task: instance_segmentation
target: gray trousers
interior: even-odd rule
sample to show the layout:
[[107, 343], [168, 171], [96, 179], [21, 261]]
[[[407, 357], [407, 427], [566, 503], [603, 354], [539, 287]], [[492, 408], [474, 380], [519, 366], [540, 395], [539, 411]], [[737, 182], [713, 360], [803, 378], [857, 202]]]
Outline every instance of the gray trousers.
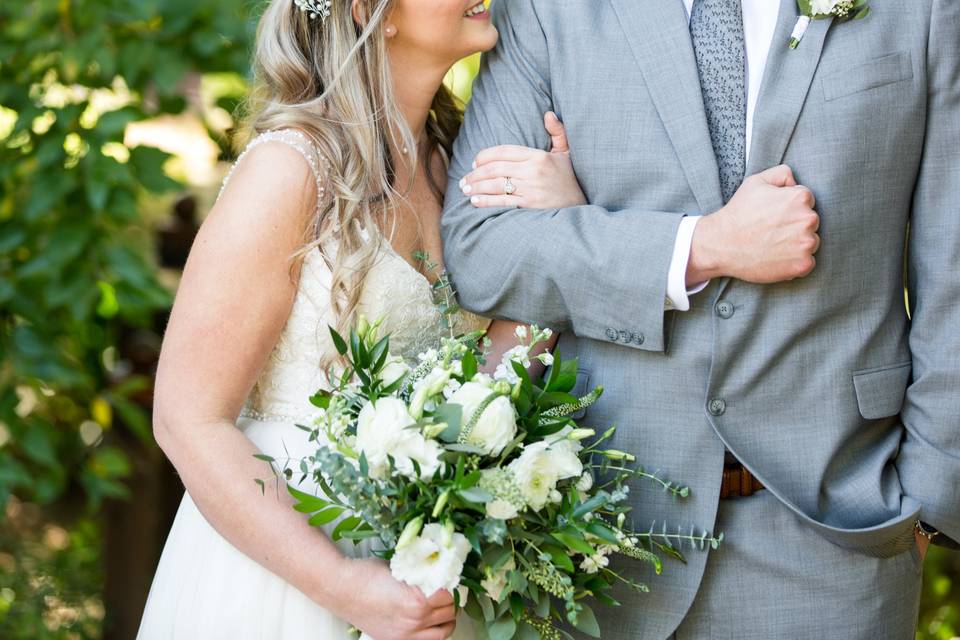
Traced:
[[701, 586], [693, 605], [672, 638], [676, 640], [798, 640], [832, 638], [847, 640], [906, 640], [914, 638], [920, 600], [922, 567], [917, 547], [887, 560], [850, 552], [823, 540], [766, 490], [752, 496], [721, 501], [715, 531], [724, 531], [725, 540], [719, 551], [711, 553]]

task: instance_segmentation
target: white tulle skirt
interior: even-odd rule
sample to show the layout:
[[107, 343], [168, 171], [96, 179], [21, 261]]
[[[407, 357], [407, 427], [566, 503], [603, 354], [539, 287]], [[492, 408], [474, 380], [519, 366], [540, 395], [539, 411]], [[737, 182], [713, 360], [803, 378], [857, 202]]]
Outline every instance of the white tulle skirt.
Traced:
[[[137, 638], [141, 640], [286, 640], [339, 640], [351, 637], [349, 624], [318, 605], [297, 589], [235, 548], [206, 521], [189, 495], [185, 494], [167, 539], [149, 595]], [[299, 458], [312, 452], [304, 432], [293, 425], [240, 417], [237, 425], [260, 450], [280, 461], [290, 457]], [[357, 557], [370, 555], [369, 543], [354, 544], [342, 539], [337, 544], [345, 555]], [[462, 615], [455, 636], [458, 640], [473, 638], [472, 623]], [[313, 491], [314, 487], [305, 483], [302, 490]], [[277, 547], [285, 542], [278, 537]], [[331, 531], [335, 522], [325, 528]]]
[[[235, 548], [206, 521], [189, 495], [185, 493], [166, 543], [148, 597], [137, 640], [223, 639], [240, 640], [301, 640], [305, 638], [330, 639], [348, 638], [350, 625], [315, 603], [297, 589]], [[296, 457], [310, 453], [306, 434], [292, 425], [240, 417], [238, 425], [262, 452], [281, 460], [288, 455]], [[340, 540], [339, 545], [343, 553], [353, 556], [369, 555], [369, 546]], [[278, 537], [276, 545], [283, 545], [284, 541]], [[309, 484], [304, 490], [314, 490]]]

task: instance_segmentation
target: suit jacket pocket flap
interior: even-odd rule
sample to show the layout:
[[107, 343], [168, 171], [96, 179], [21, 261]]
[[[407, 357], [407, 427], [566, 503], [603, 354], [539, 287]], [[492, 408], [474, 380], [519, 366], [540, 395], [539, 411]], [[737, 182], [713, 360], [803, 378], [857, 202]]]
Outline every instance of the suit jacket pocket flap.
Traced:
[[822, 83], [825, 101], [829, 101], [860, 92], [909, 79], [913, 76], [911, 57], [908, 52], [898, 52], [869, 61], [854, 67], [833, 72], [823, 78]]
[[909, 383], [912, 369], [911, 362], [882, 368], [866, 370], [854, 373], [853, 378], [859, 410], [862, 416], [867, 419], [878, 419], [897, 415], [902, 407], [906, 389]]

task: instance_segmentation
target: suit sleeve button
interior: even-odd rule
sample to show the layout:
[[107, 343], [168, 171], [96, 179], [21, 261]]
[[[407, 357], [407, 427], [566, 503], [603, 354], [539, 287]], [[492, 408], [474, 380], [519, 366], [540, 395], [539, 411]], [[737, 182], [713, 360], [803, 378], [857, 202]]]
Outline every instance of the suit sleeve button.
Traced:
[[607, 328], [605, 333], [608, 339], [615, 342], [618, 340], [618, 333], [615, 329], [611, 328]]

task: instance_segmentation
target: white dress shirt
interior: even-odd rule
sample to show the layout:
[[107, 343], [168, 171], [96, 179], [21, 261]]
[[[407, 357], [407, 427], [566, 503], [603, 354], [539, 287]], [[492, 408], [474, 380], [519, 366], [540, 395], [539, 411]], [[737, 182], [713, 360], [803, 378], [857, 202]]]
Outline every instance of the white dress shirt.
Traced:
[[[749, 159], [754, 113], [769, 52], [777, 24], [780, 2], [773, 0], [741, 0], [744, 29], [746, 56], [746, 154]], [[677, 235], [668, 278], [666, 308], [685, 312], [690, 309], [689, 296], [702, 291], [710, 282], [702, 283], [688, 290], [686, 286], [686, 273], [692, 246], [693, 235], [700, 216], [687, 216], [681, 222]], [[689, 20], [694, 0], [682, 0]]]

